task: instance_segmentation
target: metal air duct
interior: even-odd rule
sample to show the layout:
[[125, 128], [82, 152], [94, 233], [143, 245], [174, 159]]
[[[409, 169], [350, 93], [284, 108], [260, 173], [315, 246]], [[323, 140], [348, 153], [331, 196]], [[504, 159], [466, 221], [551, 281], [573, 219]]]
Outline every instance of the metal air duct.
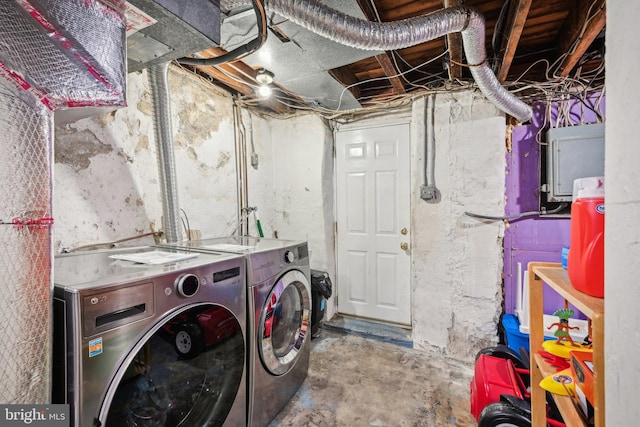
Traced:
[[181, 233], [179, 222], [180, 217], [177, 184], [177, 179], [171, 121], [171, 114], [168, 81], [168, 73], [169, 63], [151, 66], [148, 70], [153, 102], [154, 124], [159, 175], [163, 201], [164, 229], [168, 243], [180, 241]]
[[220, 11], [217, 1], [205, 0], [128, 0], [127, 11], [128, 24], [127, 39], [127, 48], [128, 72], [133, 72], [156, 65], [162, 64], [181, 57], [218, 45], [220, 40]]

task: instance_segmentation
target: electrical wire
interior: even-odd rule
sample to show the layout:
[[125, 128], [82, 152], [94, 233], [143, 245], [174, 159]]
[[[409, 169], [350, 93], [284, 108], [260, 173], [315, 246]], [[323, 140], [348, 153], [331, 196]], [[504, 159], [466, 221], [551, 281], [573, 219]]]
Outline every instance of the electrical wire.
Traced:
[[[190, 241], [192, 236], [191, 235], [191, 229], [188, 217], [185, 210], [181, 208], [180, 207], [180, 211], [184, 214], [184, 221], [181, 217], [181, 219], [183, 223], [183, 227], [185, 228], [185, 232], [188, 240]], [[186, 226], [185, 223], [185, 219], [186, 221]]]
[[473, 218], [486, 220], [497, 221], [513, 221], [524, 218], [528, 217], [537, 216], [543, 216], [557, 213], [561, 211], [567, 207], [569, 203], [562, 203], [556, 208], [552, 210], [546, 211], [531, 211], [509, 216], [491, 216], [479, 214], [468, 212], [463, 213], [468, 216]]
[[[437, 59], [437, 57], [425, 63], [421, 64], [416, 68], [402, 57], [398, 52], [394, 51], [392, 53], [392, 58], [396, 69], [400, 69], [397, 59], [399, 58], [405, 65], [414, 69], [408, 72], [415, 72], [426, 75], [423, 78], [412, 81], [407, 78], [405, 73], [400, 76], [405, 83], [410, 86], [414, 88], [420, 88], [428, 90], [429, 87], [416, 83], [427, 80], [434, 81], [449, 81], [447, 79], [438, 74], [431, 73], [426, 71], [420, 70], [420, 68], [433, 62]], [[449, 52], [448, 47], [440, 56], [440, 57], [445, 55]]]
[[504, 35], [503, 28], [504, 30], [504, 21], [506, 17], [508, 10], [510, 6], [510, 0], [505, 0], [500, 10], [498, 17], [494, 26], [494, 31], [492, 37], [491, 43], [492, 49], [494, 53], [494, 64], [496, 63], [497, 55], [500, 47], [497, 46], [498, 36], [500, 36], [501, 40]]
[[338, 105], [334, 111], [339, 111], [345, 93], [348, 89], [364, 84], [376, 81], [384, 80], [388, 80], [392, 78], [403, 76], [408, 73], [420, 68], [433, 62], [439, 59], [445, 55], [448, 51], [447, 49], [443, 53], [410, 69], [396, 74], [391, 76], [378, 77], [365, 80], [346, 86], [342, 91], [339, 100]]
[[208, 66], [217, 65], [241, 59], [253, 53], [262, 47], [266, 41], [267, 37], [267, 29], [268, 31], [266, 12], [264, 6], [263, 0], [251, 0], [256, 16], [258, 28], [258, 35], [252, 40], [247, 43], [236, 48], [222, 55], [212, 58], [191, 58], [185, 57], [177, 59], [180, 64], [193, 65]]

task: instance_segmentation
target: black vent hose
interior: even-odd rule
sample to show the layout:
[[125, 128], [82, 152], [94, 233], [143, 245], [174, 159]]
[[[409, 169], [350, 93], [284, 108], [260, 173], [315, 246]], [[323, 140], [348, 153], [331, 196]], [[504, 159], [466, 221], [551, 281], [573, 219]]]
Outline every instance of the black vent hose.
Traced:
[[222, 55], [212, 58], [197, 58], [183, 57], [176, 60], [181, 64], [198, 66], [211, 66], [225, 63], [240, 59], [256, 51], [263, 46], [267, 38], [267, 22], [265, 9], [263, 0], [251, 0], [256, 16], [259, 33], [257, 37], [247, 43], [236, 48]]

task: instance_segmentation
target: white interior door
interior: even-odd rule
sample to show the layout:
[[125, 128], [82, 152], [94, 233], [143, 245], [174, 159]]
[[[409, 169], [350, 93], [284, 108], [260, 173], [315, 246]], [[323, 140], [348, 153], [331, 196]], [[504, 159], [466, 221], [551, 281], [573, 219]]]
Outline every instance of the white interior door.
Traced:
[[410, 144], [409, 123], [389, 126], [341, 131], [336, 136], [337, 204], [337, 240], [338, 250], [337, 269], [338, 311], [347, 314], [403, 324], [411, 324], [410, 271]]

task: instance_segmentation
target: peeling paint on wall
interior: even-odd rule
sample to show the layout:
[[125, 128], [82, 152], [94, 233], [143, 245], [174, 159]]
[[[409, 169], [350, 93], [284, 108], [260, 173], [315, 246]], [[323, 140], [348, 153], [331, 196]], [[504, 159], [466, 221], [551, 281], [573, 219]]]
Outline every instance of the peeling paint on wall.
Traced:
[[151, 117], [153, 116], [153, 108], [151, 98], [151, 94], [149, 91], [145, 91], [142, 95], [142, 97], [136, 105], [138, 110], [145, 115]]
[[216, 169], [220, 169], [224, 167], [230, 162], [232, 158], [232, 154], [229, 152], [221, 152], [218, 157], [218, 161], [216, 165]]
[[[56, 157], [54, 215], [56, 219], [55, 247], [57, 251], [100, 242], [106, 242], [150, 232], [153, 224], [161, 224], [162, 208], [152, 116], [152, 103], [146, 71], [127, 75], [128, 106], [108, 115], [98, 116], [73, 123], [71, 127], [58, 133], [59, 144], [65, 144], [64, 139], [85, 138], [97, 146], [84, 150], [87, 155], [71, 151], [79, 158]], [[171, 92], [172, 121], [179, 143], [175, 144], [176, 165], [180, 195], [180, 207], [188, 217], [191, 227], [202, 231], [203, 237], [212, 237], [231, 233], [236, 228], [238, 216], [235, 145], [232, 99], [217, 88], [193, 74], [171, 65], [169, 81]], [[267, 219], [272, 207], [273, 162], [254, 176], [258, 197], [267, 196], [261, 207]], [[256, 145], [270, 151], [270, 129], [265, 120], [257, 117], [253, 121], [256, 128]], [[154, 243], [151, 237], [130, 242], [134, 245]], [[266, 167], [271, 156], [263, 151], [260, 157]], [[58, 156], [66, 152], [57, 149]]]
[[177, 144], [188, 146], [198, 146], [211, 140], [212, 135], [219, 131], [220, 123], [224, 121], [232, 122], [233, 112], [229, 100], [216, 95], [212, 91], [212, 86], [201, 82], [198, 77], [176, 69], [172, 68], [170, 75], [170, 85], [174, 87], [180, 87], [181, 90], [171, 92], [172, 107], [175, 111], [177, 130], [175, 140]]
[[66, 127], [59, 127], [55, 129], [55, 146], [54, 151], [55, 163], [65, 164], [69, 166], [77, 172], [83, 169], [87, 169], [91, 163], [91, 159], [100, 154], [107, 154], [113, 151], [113, 147], [100, 141], [91, 130], [76, 131], [72, 126]]
[[149, 149], [149, 137], [146, 135], [139, 135], [138, 138], [138, 143], [136, 144], [134, 152], [137, 154], [143, 151], [148, 151]]
[[104, 128], [115, 120], [115, 115], [116, 117], [117, 110], [106, 114], [103, 114], [90, 118], [94, 121]]

